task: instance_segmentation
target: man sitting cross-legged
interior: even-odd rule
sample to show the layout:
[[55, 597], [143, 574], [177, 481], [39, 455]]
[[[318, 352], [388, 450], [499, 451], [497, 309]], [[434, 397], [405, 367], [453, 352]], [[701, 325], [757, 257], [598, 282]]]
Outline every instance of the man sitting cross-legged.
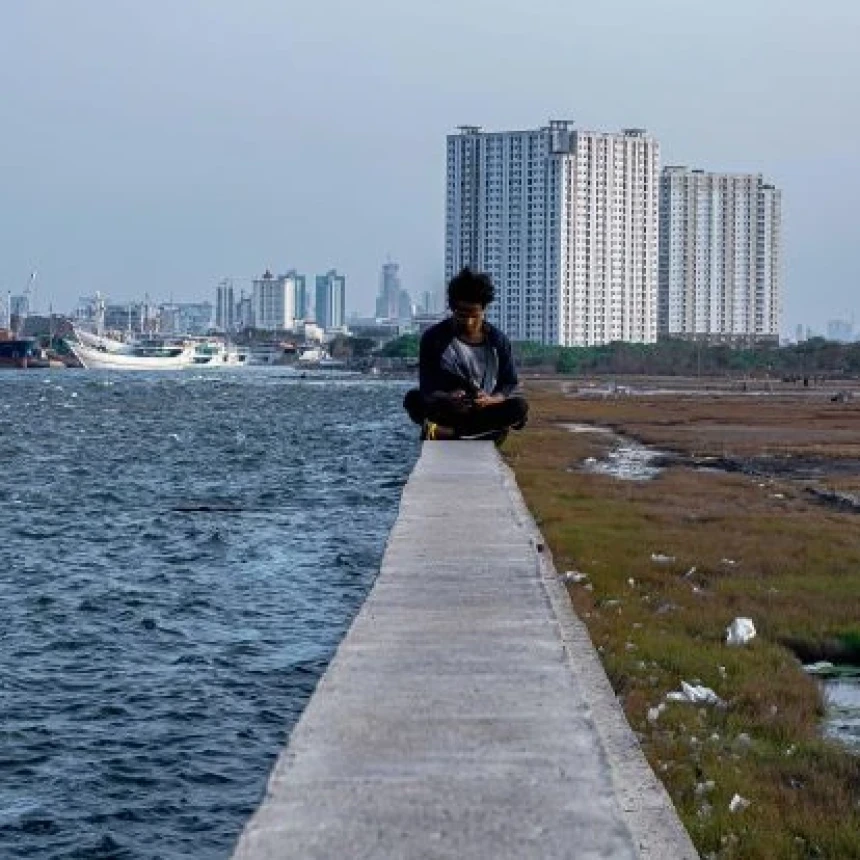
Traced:
[[421, 339], [419, 365], [419, 388], [408, 391], [403, 404], [413, 422], [422, 425], [422, 439], [487, 439], [500, 443], [511, 429], [521, 429], [525, 424], [529, 406], [518, 390], [518, 379], [512, 356], [510, 342], [504, 333], [485, 320], [486, 308], [494, 299], [494, 287], [488, 275], [474, 273], [466, 267], [448, 284], [448, 301], [451, 315], [425, 332]]

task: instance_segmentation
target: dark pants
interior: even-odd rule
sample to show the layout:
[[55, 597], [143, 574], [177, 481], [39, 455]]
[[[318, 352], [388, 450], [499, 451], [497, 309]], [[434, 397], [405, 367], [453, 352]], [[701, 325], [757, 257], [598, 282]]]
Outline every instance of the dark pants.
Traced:
[[418, 389], [412, 389], [405, 395], [404, 406], [411, 420], [417, 424], [422, 424], [425, 420], [452, 428], [458, 437], [481, 435], [490, 438], [498, 437], [510, 429], [521, 429], [525, 424], [528, 412], [528, 404], [524, 397], [516, 396], [507, 397], [503, 402], [479, 408], [452, 404], [450, 400], [423, 395]]

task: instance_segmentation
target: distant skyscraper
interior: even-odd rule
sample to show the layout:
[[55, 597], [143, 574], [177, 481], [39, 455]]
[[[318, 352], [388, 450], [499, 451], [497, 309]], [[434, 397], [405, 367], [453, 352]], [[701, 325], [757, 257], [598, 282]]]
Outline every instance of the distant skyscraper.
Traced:
[[295, 281], [286, 275], [276, 276], [267, 270], [262, 277], [253, 281], [252, 304], [253, 308], [254, 328], [272, 331], [291, 330], [295, 327], [296, 309]]
[[431, 291], [424, 291], [421, 303], [421, 308], [424, 314], [433, 314], [437, 312], [437, 298], [435, 293]]
[[253, 305], [253, 297], [245, 295], [244, 290], [241, 293], [236, 305], [236, 323], [239, 330], [253, 328], [254, 324]]
[[414, 315], [415, 309], [409, 292], [405, 289], [401, 289], [398, 299], [397, 314], [397, 319], [403, 321], [409, 321]]
[[661, 204], [659, 322], [660, 333], [671, 336], [737, 339], [777, 339], [779, 334], [780, 294], [781, 191], [763, 182], [761, 175], [708, 173], [683, 167], [666, 167], [661, 178]]
[[459, 134], [447, 137], [446, 274], [448, 280], [465, 265], [491, 275], [498, 297], [490, 308], [488, 317], [513, 339], [571, 346], [600, 344], [616, 340], [648, 342], [656, 340], [659, 144], [639, 128], [616, 133], [577, 131], [570, 122], [553, 121], [545, 128], [523, 131], [485, 133], [476, 127], [462, 127]]
[[236, 329], [236, 306], [233, 283], [230, 279], [225, 279], [217, 285], [216, 294], [215, 327], [222, 332], [230, 332]]
[[307, 279], [304, 274], [300, 274], [294, 269], [288, 272], [284, 277], [292, 282], [295, 299], [295, 316], [297, 320], [311, 319], [312, 314], [310, 295], [307, 288]]
[[376, 318], [385, 319], [393, 320], [399, 318], [400, 296], [402, 289], [398, 263], [389, 261], [382, 266], [380, 281], [380, 288], [376, 303]]
[[331, 270], [327, 273], [316, 277], [316, 304], [315, 311], [316, 321], [323, 329], [335, 329], [344, 327], [345, 315], [345, 276], [338, 274], [336, 270]]

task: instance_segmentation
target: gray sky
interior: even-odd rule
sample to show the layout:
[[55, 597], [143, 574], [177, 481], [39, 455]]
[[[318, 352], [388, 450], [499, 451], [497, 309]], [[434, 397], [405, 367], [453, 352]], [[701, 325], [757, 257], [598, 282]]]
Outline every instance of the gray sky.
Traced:
[[348, 275], [348, 306], [369, 312], [386, 254], [401, 262], [405, 284], [413, 294], [442, 285], [445, 135], [464, 122], [495, 129], [539, 126], [551, 118], [572, 118], [583, 128], [647, 127], [661, 141], [664, 163], [762, 172], [784, 190], [785, 332], [802, 320], [822, 329], [827, 319], [860, 311], [860, 259], [856, 211], [860, 195], [860, 8], [853, 0], [727, 0], [705, 4], [681, 0], [618, 0], [608, 3], [561, 0], [360, 0], [0, 0], [0, 290], [21, 291], [32, 269], [38, 270], [38, 303], [70, 310], [78, 296], [100, 289], [112, 298], [211, 299], [218, 278], [294, 268], [313, 274], [334, 266]]

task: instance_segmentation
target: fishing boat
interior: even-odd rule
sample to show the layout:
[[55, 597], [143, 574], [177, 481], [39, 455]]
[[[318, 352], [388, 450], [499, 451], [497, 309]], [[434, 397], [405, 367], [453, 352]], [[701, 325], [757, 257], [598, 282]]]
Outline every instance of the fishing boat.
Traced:
[[195, 344], [195, 349], [193, 363], [195, 367], [210, 368], [239, 367], [248, 364], [248, 352], [216, 340], [203, 342]]
[[0, 340], [0, 368], [49, 368], [51, 364], [44, 351], [36, 340], [31, 338]]
[[85, 369], [139, 370], [179, 369], [194, 366], [195, 348], [194, 344], [164, 342], [160, 341], [139, 341], [130, 346], [129, 350], [115, 351], [89, 346], [77, 341], [69, 341], [69, 347]]
[[81, 328], [75, 327], [74, 332], [76, 339], [85, 346], [97, 349], [103, 352], [132, 354], [134, 344], [116, 340], [99, 334], [93, 333]]

